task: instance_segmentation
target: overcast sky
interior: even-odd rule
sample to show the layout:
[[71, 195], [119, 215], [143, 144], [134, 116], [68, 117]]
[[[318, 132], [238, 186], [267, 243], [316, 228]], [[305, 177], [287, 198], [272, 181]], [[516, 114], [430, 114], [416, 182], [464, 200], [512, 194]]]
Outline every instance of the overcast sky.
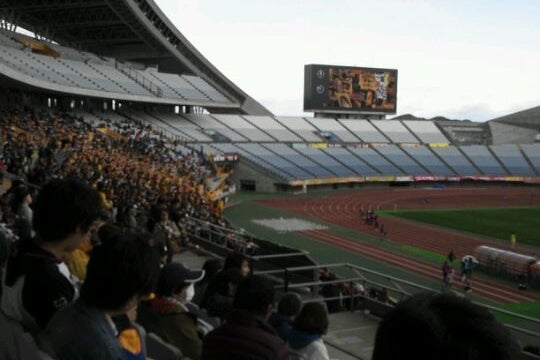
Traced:
[[431, 117], [438, 115], [482, 121], [540, 104], [540, 0], [233, 0], [155, 0], [178, 29], [226, 76], [276, 115], [303, 115], [303, 65], [312, 63], [390, 68], [398, 69], [398, 97], [397, 114], [413, 113], [418, 116]]

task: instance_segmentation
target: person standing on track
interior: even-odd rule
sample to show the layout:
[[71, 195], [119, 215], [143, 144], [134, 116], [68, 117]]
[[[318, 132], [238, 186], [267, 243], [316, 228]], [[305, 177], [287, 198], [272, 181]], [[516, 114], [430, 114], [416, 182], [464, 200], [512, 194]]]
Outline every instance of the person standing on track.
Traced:
[[447, 256], [448, 261], [449, 261], [451, 265], [455, 259], [456, 258], [454, 253], [452, 249], [449, 254]]
[[445, 260], [443, 265], [442, 267], [443, 283], [445, 287], [449, 287], [450, 285], [450, 281], [451, 267], [448, 262], [448, 261]]

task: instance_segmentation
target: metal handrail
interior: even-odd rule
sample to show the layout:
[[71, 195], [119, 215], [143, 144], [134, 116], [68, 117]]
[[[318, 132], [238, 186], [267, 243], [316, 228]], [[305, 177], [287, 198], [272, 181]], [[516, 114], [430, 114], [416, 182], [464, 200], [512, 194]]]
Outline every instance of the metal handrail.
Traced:
[[[389, 292], [397, 293], [403, 296], [410, 296], [411, 293], [396, 285], [406, 285], [424, 291], [435, 293], [441, 293], [440, 290], [435, 289], [391, 276], [353, 264], [347, 263], [336, 263], [332, 264], [328, 264], [308, 266], [290, 267], [284, 269], [256, 271], [255, 273], [259, 275], [274, 275], [282, 273], [284, 277], [284, 284], [277, 285], [278, 288], [286, 288], [286, 290], [297, 288], [313, 287], [317, 288], [326, 285], [332, 284], [347, 283], [356, 284], [361, 283], [366, 291], [371, 286], [385, 289]], [[295, 272], [311, 270], [317, 270], [321, 268], [336, 268], [338, 267], [344, 267], [354, 271], [357, 275], [328, 281], [319, 280], [297, 283], [291, 283], [291, 275]], [[533, 324], [540, 324], [540, 319], [520, 314], [476, 301], [471, 302], [475, 304], [491, 311], [496, 312], [510, 316], [516, 319], [524, 320]], [[527, 329], [514, 325], [504, 323], [506, 327], [516, 332], [540, 338], [540, 332]], [[348, 294], [337, 297], [321, 297], [326, 301], [367, 297], [365, 290], [363, 294]], [[367, 278], [358, 273], [359, 271], [386, 279], [392, 283], [393, 287]], [[313, 299], [306, 301], [320, 301], [320, 294], [316, 291], [313, 291]], [[319, 297], [315, 300], [315, 296]]]
[[[341, 300], [368, 297], [368, 288], [384, 289], [390, 294], [397, 295], [401, 298], [413, 294], [403, 287], [409, 287], [421, 291], [433, 293], [441, 293], [441, 289], [436, 289], [356, 265], [348, 263], [334, 263], [330, 264], [307, 265], [268, 270], [255, 270], [254, 274], [270, 276], [278, 281], [277, 287], [289, 292], [289, 289], [312, 287], [313, 298], [305, 301], [321, 301], [318, 289], [326, 285], [343, 283], [358, 284], [364, 286], [364, 293], [348, 294], [337, 297], [321, 297], [325, 300]], [[211, 224], [198, 219], [190, 218], [191, 222], [204, 225], [206, 231], [223, 236], [231, 233], [237, 235], [235, 239], [240, 245], [248, 242], [244, 238], [252, 238], [248, 234]], [[321, 267], [330, 269], [345, 268], [354, 272], [354, 276], [343, 277], [335, 280], [323, 281], [318, 279], [318, 271]], [[540, 319], [530, 317], [475, 301], [471, 301], [475, 304], [491, 311], [500, 313], [536, 325], [540, 324]], [[256, 255], [250, 257], [255, 260], [259, 260], [295, 256], [309, 256], [307, 252], [298, 251], [284, 254]], [[519, 333], [540, 338], [540, 333], [535, 331], [511, 324], [504, 324], [507, 328]], [[304, 281], [300, 283], [293, 283], [295, 272], [307, 272], [313, 270], [313, 275], [306, 276], [313, 277], [313, 281]], [[370, 279], [365, 275], [371, 275], [385, 280], [391, 284], [384, 284], [374, 279]], [[219, 246], [216, 242], [197, 236], [201, 240]], [[225, 238], [221, 247], [227, 247]]]
[[304, 256], [309, 254], [308, 252], [304, 251], [297, 251], [299, 252], [289, 253], [279, 254], [259, 255], [255, 255], [250, 257], [253, 259], [258, 260], [267, 259], [278, 258], [296, 256]]

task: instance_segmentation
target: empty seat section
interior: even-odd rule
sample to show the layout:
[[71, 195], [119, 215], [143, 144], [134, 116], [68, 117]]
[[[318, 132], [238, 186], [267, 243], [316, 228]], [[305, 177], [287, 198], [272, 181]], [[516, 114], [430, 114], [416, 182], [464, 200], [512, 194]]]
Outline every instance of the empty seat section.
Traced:
[[150, 117], [154, 117], [158, 120], [177, 130], [177, 132], [184, 134], [192, 138], [196, 141], [208, 142], [213, 140], [212, 138], [203, 133], [202, 129], [179, 115], [168, 113], [163, 113], [153, 112], [147, 115]]
[[451, 143], [444, 135], [436, 125], [433, 121], [409, 120], [403, 120], [402, 122], [419, 138], [422, 143], [430, 144], [431, 143]]
[[155, 128], [165, 132], [169, 136], [173, 138], [182, 140], [190, 142], [193, 141], [198, 141], [198, 139], [190, 135], [185, 132], [180, 130], [176, 124], [172, 124], [164, 120], [155, 113], [149, 114], [128, 109], [121, 111], [131, 118], [139, 121], [143, 123], [148, 124]]
[[172, 89], [181, 96], [188, 100], [199, 101], [209, 101], [210, 99], [190, 83], [180, 76], [176, 74], [172, 74], [156, 72], [153, 71], [148, 74], [158, 79]]
[[227, 127], [215, 119], [211, 115], [195, 114], [185, 114], [183, 116], [193, 123], [198, 125], [202, 127], [203, 129], [217, 131], [228, 138], [232, 141], [248, 141], [244, 137], [239, 134], [231, 129]]
[[[42, 61], [34, 54], [30, 52], [8, 47], [0, 46], [1, 50], [0, 53], [5, 60], [6, 58], [5, 64], [11, 67], [15, 70], [25, 73], [34, 77], [40, 80], [50, 81], [59, 84], [73, 87], [75, 85], [61, 70], [60, 64], [56, 64], [54, 58], [45, 59]], [[38, 57], [49, 58], [45, 56], [40, 56]]]
[[8, 46], [11, 47], [19, 49], [23, 48], [23, 45], [18, 41], [14, 39], [14, 36], [19, 36], [20, 34], [3, 29], [1, 30], [0, 31], [0, 45]]
[[460, 148], [479, 169], [486, 175], [508, 175], [504, 169], [500, 165], [490, 152], [486, 146], [478, 145], [472, 145], [470, 146], [461, 146]]
[[304, 118], [300, 117], [276, 117], [276, 120], [284, 126], [294, 132], [304, 140], [308, 142], [320, 142], [324, 140], [316, 135], [317, 129], [307, 122]]
[[402, 149], [405, 152], [429, 171], [433, 175], [437, 175], [452, 176], [457, 175], [447, 166], [428, 148], [422, 145], [411, 147], [403, 146]]
[[85, 64], [83, 63], [72, 60], [66, 59], [57, 59], [51, 58], [47, 56], [40, 56], [39, 59], [43, 62], [50, 66], [58, 72], [60, 72], [66, 76], [78, 87], [97, 90], [101, 90], [101, 87], [94, 81], [88, 77], [85, 71], [79, 68], [78, 64]]
[[268, 116], [254, 116], [244, 115], [243, 117], [253, 124], [281, 142], [300, 142], [303, 140], [293, 133], [288, 129], [273, 118]]
[[348, 130], [344, 127], [336, 120], [332, 118], [306, 118], [306, 120], [323, 132], [330, 132], [336, 135], [341, 140], [344, 142], [351, 142], [356, 143], [360, 140], [356, 137]]
[[285, 180], [290, 180], [294, 178], [290, 173], [285, 172], [271, 164], [265, 161], [259, 157], [251, 153], [236, 145], [229, 143], [215, 143], [211, 145], [222, 153], [237, 153], [246, 159], [262, 167], [271, 172], [275, 175]]
[[360, 159], [350, 152], [347, 148], [341, 147], [329, 148], [323, 149], [326, 153], [332, 156], [353, 170], [356, 174], [364, 176], [371, 175], [380, 175], [378, 172], [369, 166]]
[[149, 91], [123, 73], [117, 69], [111, 66], [104, 65], [98, 64], [92, 64], [93, 67], [103, 74], [108, 78], [120, 85], [124, 88], [131, 94], [135, 95], [150, 96], [154, 95]]
[[521, 152], [517, 146], [512, 144], [506, 144], [504, 145], [494, 145], [490, 146], [491, 150], [496, 156], [503, 164], [509, 172], [513, 175], [526, 175], [528, 176], [535, 175], [535, 172], [531, 168], [523, 156]]
[[[61, 85], [94, 90], [124, 93], [135, 95], [155, 96], [138, 83], [115, 68], [113, 59], [102, 59], [95, 55], [52, 43], [46, 43], [46, 45], [61, 55], [57, 58], [50, 56], [35, 53], [20, 43], [12, 39], [7, 35], [0, 35], [0, 61], [10, 67], [39, 79]], [[23, 35], [17, 34], [13, 36], [27, 38]], [[38, 40], [28, 38], [32, 43]]]
[[103, 74], [85, 63], [67, 59], [63, 59], [59, 61], [61, 61], [72, 67], [74, 69], [79, 72], [92, 81], [97, 84], [106, 91], [115, 92], [119, 92], [123, 93], [126, 91], [120, 85], [112, 81]]
[[288, 179], [307, 179], [313, 176], [289, 161], [264, 147], [259, 144], [253, 143], [244, 143], [242, 144], [237, 144], [238, 147], [256, 156], [265, 162], [259, 162], [262, 166], [275, 169]]
[[380, 174], [385, 175], [403, 175], [403, 172], [401, 171], [375, 151], [371, 148], [362, 148], [348, 147], [349, 151], [361, 159], [372, 167], [378, 170]]
[[153, 75], [157, 71], [153, 70], [144, 70], [146, 71], [138, 70], [133, 70], [138, 74], [146, 79], [147, 79], [157, 86], [161, 91], [163, 97], [168, 98], [178, 99], [179, 98], [183, 98], [181, 95], [174, 91], [174, 89], [167, 84], [160, 80], [160, 79]]
[[417, 143], [419, 142], [401, 122], [396, 120], [374, 120], [370, 122], [389, 138], [392, 142], [397, 143]]
[[244, 153], [246, 152], [239, 148], [234, 144], [230, 143], [214, 143], [210, 145], [221, 153], [231, 153], [246, 154]]
[[263, 144], [263, 146], [285, 158], [310, 173], [313, 174], [317, 177], [323, 178], [336, 176], [327, 170], [303, 155], [299, 153], [294, 149], [284, 144], [278, 143], [270, 143], [268, 144]]
[[216, 114], [212, 116], [223, 124], [235, 130], [240, 133], [251, 141], [258, 142], [270, 142], [275, 141], [271, 137], [263, 132], [247, 121], [242, 117], [238, 115], [222, 115]]
[[535, 167], [537, 173], [540, 174], [540, 144], [527, 144], [525, 145], [521, 145], [521, 148], [529, 160], [531, 164]]
[[375, 149], [398, 167], [405, 171], [406, 175], [426, 175], [429, 173], [416, 163], [410, 156], [395, 145], [388, 144], [388, 145], [376, 147]]
[[133, 95], [154, 96], [152, 93], [114, 67], [100, 63], [87, 63], [68, 58], [55, 58], [48, 56], [36, 54], [28, 50], [23, 51], [13, 48], [0, 47], [0, 56], [4, 55], [12, 63], [21, 65], [13, 68], [20, 71], [24, 68], [28, 68], [22, 73], [29, 73], [36, 78], [62, 85], [87, 89], [131, 94]]
[[431, 150], [433, 151], [460, 176], [468, 176], [479, 175], [479, 173], [466, 157], [454, 146], [450, 146], [446, 147], [433, 147]]
[[33, 63], [29, 63], [26, 61], [22, 61], [22, 58], [13, 53], [12, 54], [12, 49], [7, 48], [3, 46], [0, 46], [0, 63], [15, 71], [32, 77], [36, 79], [43, 80], [50, 82], [55, 82], [55, 77], [58, 75], [49, 71], [46, 71], [37, 64]]
[[230, 103], [232, 102], [228, 99], [216, 89], [203, 79], [197, 76], [185, 75], [181, 76], [185, 79], [195, 87], [202, 92], [209, 98], [213, 101], [223, 103]]
[[369, 121], [360, 119], [342, 119], [338, 121], [352, 132], [352, 133], [362, 141], [366, 143], [388, 143], [389, 141], [381, 132], [372, 125]]
[[313, 160], [315, 162], [322, 165], [328, 170], [333, 173], [339, 176], [353, 176], [357, 175], [354, 172], [338, 162], [320, 149], [309, 147], [299, 148], [298, 147], [297, 151]]
[[212, 138], [205, 134], [201, 128], [179, 115], [171, 114], [155, 114], [156, 117], [174, 127], [193, 138], [197, 141], [204, 141], [202, 142], [212, 141]]

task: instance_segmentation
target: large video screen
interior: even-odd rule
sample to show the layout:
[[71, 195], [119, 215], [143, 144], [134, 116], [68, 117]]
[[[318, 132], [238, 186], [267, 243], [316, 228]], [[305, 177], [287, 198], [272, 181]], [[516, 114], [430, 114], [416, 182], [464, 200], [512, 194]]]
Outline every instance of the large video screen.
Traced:
[[391, 113], [395, 113], [397, 106], [397, 70], [391, 69], [365, 68], [324, 65], [305, 65], [304, 111], [326, 112]]

